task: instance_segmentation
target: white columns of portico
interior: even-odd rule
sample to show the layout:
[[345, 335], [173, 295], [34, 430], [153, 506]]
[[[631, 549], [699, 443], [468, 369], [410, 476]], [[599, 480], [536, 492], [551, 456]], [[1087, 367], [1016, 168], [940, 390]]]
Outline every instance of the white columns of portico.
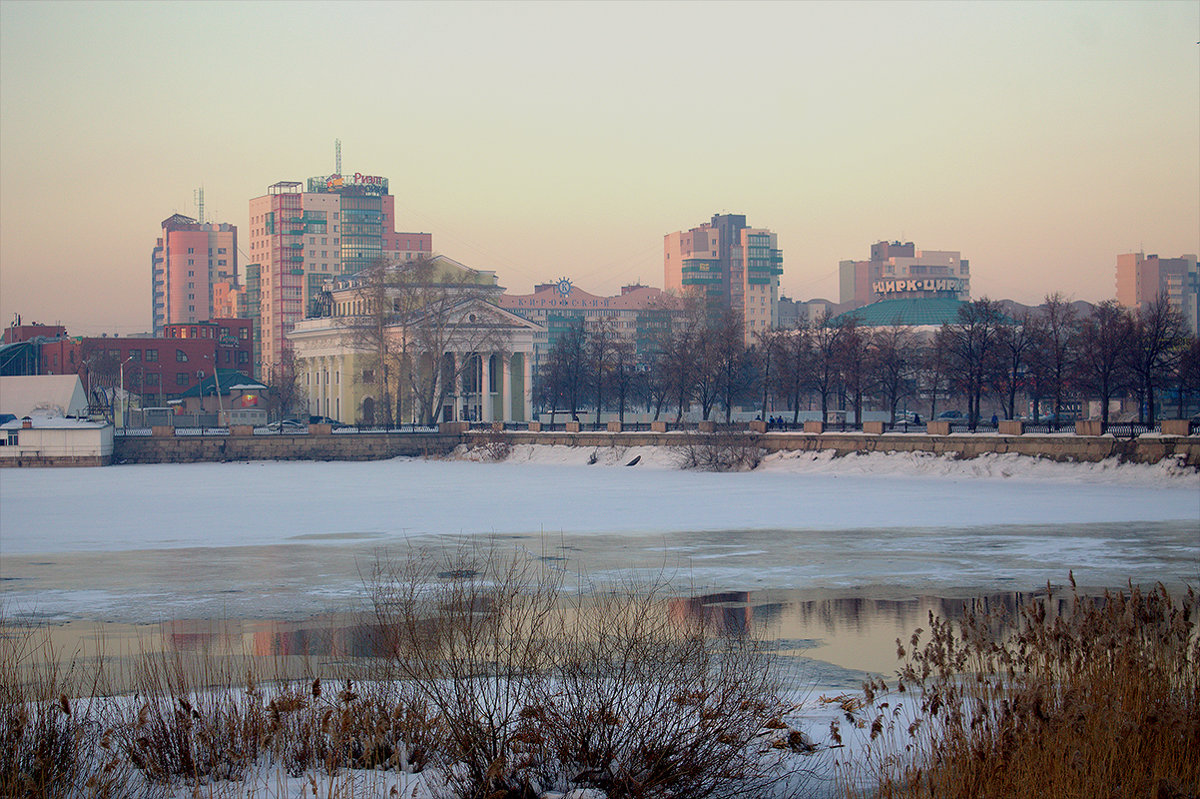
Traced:
[[532, 351], [522, 352], [523, 370], [524, 419], [525, 422], [532, 422]]
[[501, 377], [503, 385], [502, 384], [501, 395], [502, 421], [513, 421], [513, 416], [512, 411], [511, 358], [512, 356], [502, 353], [497, 356], [501, 359], [503, 366]]
[[491, 423], [494, 419], [494, 408], [492, 400], [492, 393], [495, 388], [491, 383], [491, 363], [492, 353], [486, 353], [488, 358], [484, 359], [484, 353], [480, 353], [479, 360], [481, 373], [479, 377], [480, 399], [482, 407], [482, 421]]

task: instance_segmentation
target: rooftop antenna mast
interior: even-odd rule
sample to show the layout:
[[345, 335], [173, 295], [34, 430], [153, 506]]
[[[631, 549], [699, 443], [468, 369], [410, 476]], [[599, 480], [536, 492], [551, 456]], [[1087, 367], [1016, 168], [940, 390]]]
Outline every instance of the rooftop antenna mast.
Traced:
[[204, 191], [203, 186], [194, 191], [194, 200], [198, 209], [198, 222], [203, 225], [205, 221]]
[[340, 139], [335, 139], [335, 172], [337, 175], [341, 175], [342, 169], [341, 146]]

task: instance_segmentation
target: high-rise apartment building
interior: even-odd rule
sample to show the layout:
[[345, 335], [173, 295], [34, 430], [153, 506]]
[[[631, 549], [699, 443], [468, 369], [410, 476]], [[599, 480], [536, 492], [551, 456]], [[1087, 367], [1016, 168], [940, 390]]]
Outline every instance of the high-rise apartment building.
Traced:
[[260, 266], [257, 293], [261, 339], [261, 362], [264, 376], [281, 361], [284, 348], [290, 346], [286, 336], [307, 313], [322, 290], [323, 283], [337, 276], [352, 274], [381, 259], [393, 262], [431, 255], [431, 234], [396, 232], [394, 198], [388, 192], [388, 178], [357, 173], [310, 178], [306, 184], [286, 180], [269, 186], [267, 194], [250, 200], [249, 260]]
[[844, 260], [839, 263], [840, 303], [856, 307], [888, 299], [946, 299], [969, 300], [970, 267], [968, 259], [963, 259], [958, 251], [918, 250], [913, 243], [879, 241], [871, 247], [869, 261]]
[[688, 291], [702, 291], [713, 306], [735, 310], [743, 316], [747, 341], [755, 333], [776, 325], [778, 320], [779, 277], [782, 273], [782, 255], [776, 234], [767, 229], [748, 227], [745, 215], [718, 214], [697, 228], [667, 234], [664, 239], [664, 289], [682, 294]]
[[1200, 315], [1200, 275], [1195, 254], [1187, 254], [1174, 258], [1162, 258], [1156, 254], [1147, 255], [1140, 252], [1117, 255], [1116, 271], [1116, 296], [1119, 303], [1127, 308], [1140, 309], [1165, 294], [1171, 307], [1182, 315], [1187, 328], [1193, 335], [1197, 334]]
[[154, 335], [160, 335], [166, 324], [188, 324], [214, 318], [214, 284], [237, 278], [237, 227], [226, 223], [200, 223], [189, 217], [176, 213], [161, 223], [162, 235], [158, 239], [152, 255], [152, 322]]

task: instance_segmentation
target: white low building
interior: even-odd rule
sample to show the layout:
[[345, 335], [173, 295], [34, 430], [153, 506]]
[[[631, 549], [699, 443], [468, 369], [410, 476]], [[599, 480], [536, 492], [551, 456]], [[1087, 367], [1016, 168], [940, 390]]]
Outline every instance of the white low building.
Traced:
[[0, 466], [98, 466], [111, 464], [114, 445], [114, 427], [108, 423], [52, 416], [34, 415], [0, 424]]

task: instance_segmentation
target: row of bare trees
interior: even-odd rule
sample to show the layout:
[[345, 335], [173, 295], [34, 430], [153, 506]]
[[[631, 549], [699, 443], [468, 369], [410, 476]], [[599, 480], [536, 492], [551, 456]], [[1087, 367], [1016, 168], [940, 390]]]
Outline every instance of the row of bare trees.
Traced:
[[1159, 415], [1159, 398], [1166, 395], [1180, 417], [1200, 392], [1200, 349], [1164, 296], [1136, 313], [1107, 300], [1084, 312], [1055, 293], [1040, 306], [1010, 317], [997, 302], [985, 298], [962, 305], [957, 320], [930, 334], [899, 325], [871, 328], [860, 326], [853, 317], [835, 319], [826, 314], [809, 325], [759, 332], [747, 343], [740, 316], [686, 299], [658, 333], [636, 343], [617, 335], [609, 319], [585, 326], [581, 321], [559, 337], [537, 371], [535, 402], [545, 414], [564, 413], [578, 420], [580, 413], [614, 411], [622, 421], [628, 409], [641, 406], [656, 420], [672, 409], [678, 422], [694, 406], [706, 420], [719, 408], [727, 423], [736, 408], [754, 411], [761, 419], [789, 414], [794, 425], [803, 409], [819, 410], [825, 419], [833, 407], [862, 419], [864, 410], [885, 411], [894, 424], [904, 404], [927, 410], [931, 418], [947, 407], [963, 408], [972, 428], [984, 417], [984, 407], [1009, 420], [1028, 413], [1039, 422], [1044, 405], [1058, 422], [1075, 402], [1098, 400], [1105, 425], [1113, 399], [1137, 398], [1140, 421], [1152, 424]]

